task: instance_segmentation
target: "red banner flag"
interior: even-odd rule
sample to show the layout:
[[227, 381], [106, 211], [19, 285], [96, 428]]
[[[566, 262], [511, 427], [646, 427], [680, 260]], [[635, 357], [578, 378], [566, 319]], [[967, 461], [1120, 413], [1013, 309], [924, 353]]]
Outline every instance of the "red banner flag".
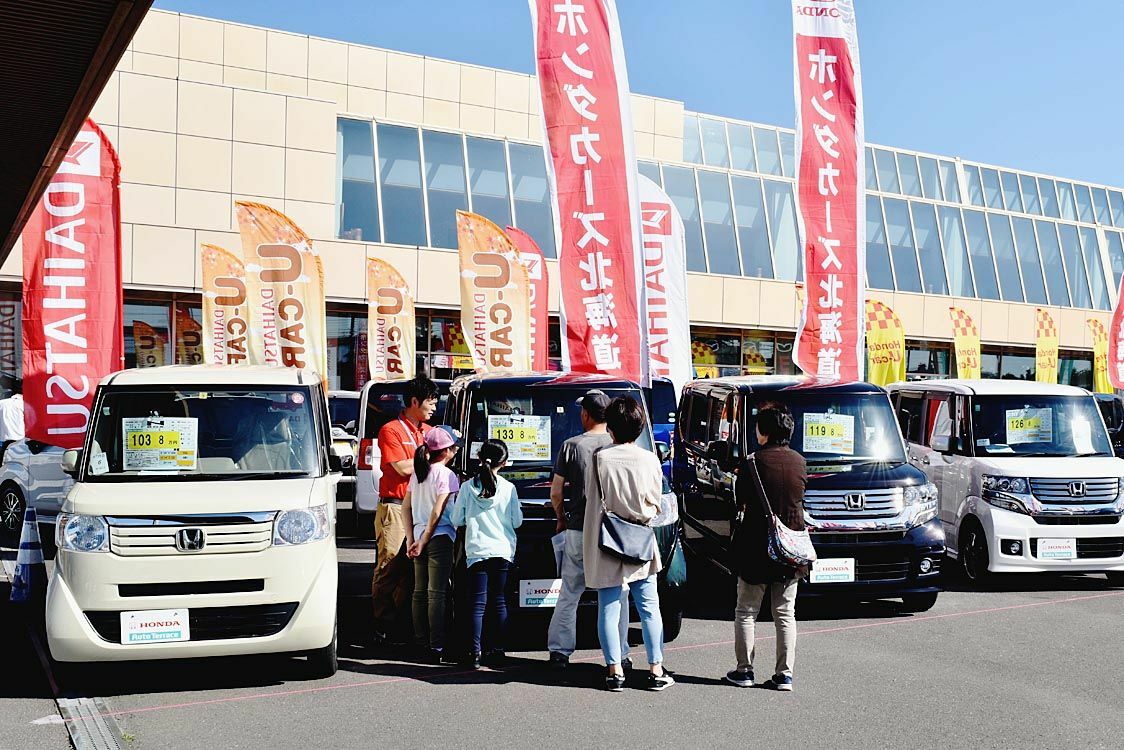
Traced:
[[81, 448], [89, 418], [95, 387], [101, 378], [122, 367], [123, 355], [122, 289], [120, 263], [119, 161], [109, 141], [91, 119], [86, 121], [23, 230], [23, 343], [26, 437], [63, 448]]
[[537, 66], [549, 158], [547, 171], [560, 228], [560, 270], [564, 355], [573, 371], [604, 373], [643, 381], [647, 379], [647, 349], [643, 316], [639, 210], [629, 88], [614, 0], [564, 0], [530, 0]]
[[541, 372], [546, 372], [549, 368], [549, 284], [548, 273], [543, 253], [535, 241], [525, 231], [509, 226], [505, 231], [518, 250], [520, 258], [527, 270], [530, 282], [532, 369]]
[[807, 292], [793, 359], [805, 373], [825, 380], [863, 380], [866, 272], [865, 265], [864, 134], [858, 44], [852, 0], [793, 0], [794, 24], [794, 76], [797, 119], [796, 154], [800, 214], [798, 221], [803, 252]]

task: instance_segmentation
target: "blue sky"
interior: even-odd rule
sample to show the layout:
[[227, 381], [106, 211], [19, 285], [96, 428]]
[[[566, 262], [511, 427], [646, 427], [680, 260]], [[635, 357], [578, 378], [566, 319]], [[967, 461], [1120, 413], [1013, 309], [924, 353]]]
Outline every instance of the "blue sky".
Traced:
[[[1124, 187], [1124, 96], [1121, 92], [1121, 37], [1124, 32], [1124, 7], [1116, 0], [857, 0], [868, 141]], [[618, 0], [632, 91], [684, 101], [689, 110], [792, 127], [793, 118], [789, 2], [785, 0]], [[156, 0], [155, 7], [530, 73], [533, 66], [528, 5], [520, 0]]]

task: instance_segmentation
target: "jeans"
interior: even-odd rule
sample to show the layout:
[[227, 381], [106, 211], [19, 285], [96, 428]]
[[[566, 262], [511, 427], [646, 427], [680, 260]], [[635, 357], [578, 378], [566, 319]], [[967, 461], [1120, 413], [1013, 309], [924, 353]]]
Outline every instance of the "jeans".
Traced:
[[777, 635], [776, 644], [776, 658], [774, 675], [791, 676], [794, 665], [796, 636], [795, 605], [799, 579], [769, 584], [749, 584], [739, 579], [737, 587], [737, 602], [735, 612], [735, 651], [739, 670], [748, 671], [752, 669], [755, 651], [754, 644], [755, 620], [761, 609], [764, 595], [770, 594], [773, 617]]
[[446, 605], [453, 555], [453, 540], [445, 534], [432, 536], [420, 555], [414, 559], [414, 587], [412, 603], [412, 614], [415, 638], [419, 645], [428, 645], [431, 649], [443, 650], [445, 643]]
[[[576, 649], [577, 612], [579, 601], [586, 588], [583, 557], [583, 534], [581, 530], [568, 529], [563, 532], [565, 536], [565, 544], [560, 575], [562, 583], [561, 591], [551, 619], [548, 631], [548, 648], [550, 652], [570, 656]], [[620, 638], [623, 658], [628, 656], [627, 632], [629, 627], [627, 590], [621, 586]]]
[[375, 630], [385, 634], [404, 628], [404, 618], [408, 601], [413, 590], [411, 566], [405, 552], [405, 523], [401, 504], [383, 501], [379, 505], [375, 515], [376, 549], [375, 568], [372, 583], [372, 601]]
[[647, 578], [629, 583], [627, 591], [622, 585], [598, 589], [598, 633], [606, 665], [619, 665], [622, 658], [622, 641], [619, 625], [622, 606], [627, 607], [627, 595], [630, 590], [639, 615], [649, 664], [661, 664], [663, 660], [663, 628], [658, 596], [657, 575], [652, 575]]
[[504, 650], [504, 637], [507, 620], [506, 585], [510, 564], [505, 558], [491, 558], [477, 563], [468, 568], [469, 601], [473, 617], [472, 624], [472, 652], [477, 654], [482, 652], [482, 638], [487, 620], [487, 636], [483, 639], [488, 645], [489, 651]]

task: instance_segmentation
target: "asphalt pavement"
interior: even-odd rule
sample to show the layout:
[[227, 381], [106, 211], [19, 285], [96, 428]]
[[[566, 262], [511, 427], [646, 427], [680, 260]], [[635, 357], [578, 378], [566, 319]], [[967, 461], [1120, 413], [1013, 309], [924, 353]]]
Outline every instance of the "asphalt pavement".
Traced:
[[[96, 695], [119, 727], [125, 748], [576, 747], [657, 747], [884, 748], [917, 747], [968, 748], [1119, 748], [1124, 734], [1124, 650], [1119, 646], [1124, 590], [1109, 587], [1103, 576], [1023, 576], [1001, 579], [996, 591], [972, 591], [954, 579], [931, 612], [907, 615], [892, 601], [860, 605], [827, 604], [801, 608], [794, 693], [735, 688], [719, 680], [732, 665], [732, 585], [706, 564], [690, 559], [691, 603], [681, 637], [666, 647], [666, 662], [678, 684], [659, 694], [632, 687], [617, 695], [600, 690], [604, 676], [595, 642], [585, 642], [564, 674], [545, 669], [543, 651], [514, 651], [506, 669], [477, 671], [420, 664], [404, 651], [374, 650], [367, 646], [371, 544], [341, 539], [341, 670], [333, 679], [307, 680], [300, 659], [250, 658], [100, 665], [75, 683], [62, 682], [62, 695]], [[16, 648], [17, 670], [5, 669], [0, 704], [0, 748], [68, 748], [58, 723], [31, 724], [51, 708], [49, 681], [28, 655]], [[759, 624], [758, 676], [769, 676], [774, 644], [772, 624]], [[542, 639], [541, 633], [522, 633], [523, 639]], [[0, 603], [0, 622], [9, 619]]]

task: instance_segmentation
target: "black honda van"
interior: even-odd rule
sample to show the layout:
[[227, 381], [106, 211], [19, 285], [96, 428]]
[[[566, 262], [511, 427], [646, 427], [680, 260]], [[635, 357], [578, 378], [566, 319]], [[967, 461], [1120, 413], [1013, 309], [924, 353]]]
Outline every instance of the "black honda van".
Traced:
[[[513, 571], [509, 578], [509, 619], [544, 634], [554, 607], [550, 589], [556, 585], [557, 571], [552, 539], [556, 531], [556, 520], [549, 498], [555, 458], [564, 440], [583, 432], [577, 401], [590, 390], [599, 389], [611, 398], [628, 395], [645, 405], [644, 393], [638, 383], [604, 376], [557, 374], [471, 375], [458, 378], [451, 385], [445, 423], [458, 429], [464, 437], [464, 446], [450, 466], [462, 476], [466, 476], [482, 441], [495, 436], [505, 441], [509, 450], [509, 464], [501, 474], [516, 486], [525, 520], [517, 532], [517, 548]], [[677, 587], [668, 586], [664, 573], [660, 574], [660, 596], [667, 642], [677, 637], [682, 621], [683, 599]], [[665, 560], [673, 546], [679, 543], [680, 523], [656, 529], [660, 548]], [[596, 616], [596, 592], [587, 591], [579, 609], [579, 618], [588, 625]], [[669, 446], [654, 442], [649, 424], [636, 443], [665, 457]], [[670, 494], [670, 486], [665, 482], [664, 492]]]
[[867, 383], [828, 384], [794, 376], [753, 376], [694, 381], [686, 386], [681, 397], [672, 483], [680, 498], [687, 547], [729, 570], [728, 558], [735, 511], [734, 484], [740, 460], [757, 448], [755, 418], [759, 406], [770, 401], [786, 404], [797, 424], [790, 446], [806, 458], [809, 473], [805, 500], [805, 517], [819, 560], [799, 591], [801, 596], [841, 595], [861, 600], [901, 597], [907, 610], [924, 611], [936, 604], [945, 543], [937, 513], [937, 492], [919, 469], [908, 463], [903, 439], [885, 390]]

